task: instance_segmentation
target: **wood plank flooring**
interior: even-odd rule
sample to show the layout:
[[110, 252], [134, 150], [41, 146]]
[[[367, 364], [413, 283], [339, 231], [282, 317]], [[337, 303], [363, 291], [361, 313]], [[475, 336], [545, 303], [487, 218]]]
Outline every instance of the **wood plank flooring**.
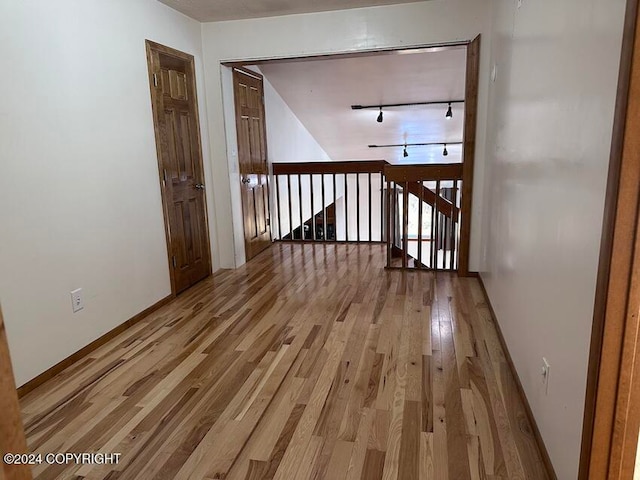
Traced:
[[385, 251], [383, 245], [307, 245], [277, 244], [237, 271], [223, 271], [201, 283], [22, 399], [22, 408], [29, 445], [33, 452], [84, 452], [123, 453], [118, 465], [42, 465], [34, 467], [35, 478], [290, 480], [316, 479], [379, 480], [445, 479], [449, 480], [546, 479], [543, 463], [478, 281], [444, 273], [384, 271]]

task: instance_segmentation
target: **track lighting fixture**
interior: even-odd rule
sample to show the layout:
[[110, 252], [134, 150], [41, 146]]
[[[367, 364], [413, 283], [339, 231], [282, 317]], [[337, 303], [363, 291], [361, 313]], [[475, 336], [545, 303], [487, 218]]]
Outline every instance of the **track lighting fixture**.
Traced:
[[378, 117], [377, 116], [377, 121], [378, 123], [382, 123], [383, 121], [383, 114], [382, 107], [380, 107], [380, 111]]
[[416, 143], [394, 144], [386, 144], [382, 145], [372, 144], [367, 146], [370, 148], [396, 148], [403, 147], [403, 155], [405, 158], [409, 156], [407, 149], [410, 145], [411, 147], [422, 146], [443, 146], [444, 148], [442, 154], [444, 156], [448, 156], [449, 154], [447, 147], [450, 145], [462, 145], [462, 142], [431, 142], [429, 143]]
[[464, 100], [444, 100], [442, 101], [412, 102], [410, 103], [385, 104], [371, 105], [351, 105], [351, 110], [374, 109], [379, 109], [380, 113], [378, 117], [378, 122], [382, 122], [382, 108], [404, 107], [413, 106], [436, 105], [448, 105], [447, 118], [452, 118], [452, 112], [451, 108], [452, 104], [464, 103]]
[[448, 109], [446, 113], [446, 119], [451, 120], [453, 116], [451, 102], [449, 102], [448, 105]]

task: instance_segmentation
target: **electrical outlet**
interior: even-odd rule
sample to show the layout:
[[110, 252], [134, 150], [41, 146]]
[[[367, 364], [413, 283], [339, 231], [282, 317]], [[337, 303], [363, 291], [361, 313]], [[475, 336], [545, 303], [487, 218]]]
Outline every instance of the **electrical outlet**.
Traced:
[[549, 380], [550, 372], [550, 365], [547, 360], [547, 359], [543, 357], [542, 360], [542, 369], [541, 367], [542, 382], [545, 388], [545, 395], [549, 394], [548, 393]]
[[74, 313], [78, 312], [84, 308], [84, 303], [82, 290], [83, 289], [79, 288], [75, 290], [74, 289], [71, 293], [72, 307]]

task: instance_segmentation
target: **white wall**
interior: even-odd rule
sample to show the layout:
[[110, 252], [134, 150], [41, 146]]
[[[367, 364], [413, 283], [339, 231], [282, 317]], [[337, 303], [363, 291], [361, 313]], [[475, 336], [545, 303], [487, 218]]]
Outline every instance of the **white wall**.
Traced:
[[[489, 34], [489, 12], [490, 0], [431, 0], [425, 2], [320, 13], [203, 24], [202, 29], [209, 122], [209, 136], [212, 149], [212, 176], [215, 183], [215, 201], [218, 224], [220, 261], [223, 267], [235, 266], [232, 202], [234, 198], [228, 180], [234, 168], [228, 161], [224, 123], [222, 85], [224, 78], [220, 65], [220, 61], [241, 60], [346, 52], [471, 40], [480, 33]], [[485, 41], [482, 46], [480, 94], [479, 102], [480, 118], [478, 129], [478, 152], [476, 164], [471, 266], [477, 269], [481, 234], [480, 214], [482, 207], [485, 126], [487, 91], [489, 71], [489, 42]]]
[[[492, 63], [497, 64], [497, 79], [490, 87], [484, 225], [482, 275], [515, 364], [559, 478], [563, 480], [575, 479], [577, 475], [597, 267], [625, 4], [625, 0], [525, 0], [519, 10], [516, 0], [494, 0], [493, 7]], [[540, 374], [543, 355], [551, 365], [548, 395], [544, 392]]]
[[[271, 84], [265, 76], [264, 81], [265, 113], [267, 120], [266, 127], [269, 159], [270, 163], [281, 162], [329, 161], [331, 158], [304, 126]], [[259, 67], [255, 69], [260, 72]]]
[[[22, 384], [169, 294], [170, 287], [145, 50], [146, 38], [196, 55], [201, 114], [205, 112], [205, 94], [201, 66], [201, 39], [200, 24], [153, 0], [57, 0], [53, 2], [23, 0], [0, 2], [0, 55], [6, 67], [0, 78], [0, 89], [4, 94], [0, 109], [0, 292], [17, 382]], [[85, 309], [76, 315], [71, 313], [70, 290], [84, 288]], [[205, 160], [210, 158], [205, 115], [201, 119]], [[215, 245], [215, 223], [211, 221], [212, 237]], [[214, 250], [214, 266], [219, 264]]]

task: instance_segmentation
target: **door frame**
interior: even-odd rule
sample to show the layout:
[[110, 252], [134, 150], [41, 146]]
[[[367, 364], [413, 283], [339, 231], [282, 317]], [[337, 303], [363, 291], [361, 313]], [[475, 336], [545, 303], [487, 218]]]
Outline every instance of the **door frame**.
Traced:
[[[4, 321], [0, 310], [0, 413], [0, 455], [4, 456], [5, 453], [23, 454], [28, 452], [21, 413], [12, 366]], [[0, 460], [0, 479], [15, 480], [30, 480], [32, 476], [30, 467], [26, 465], [8, 465]]]
[[640, 180], [640, 144], [634, 137], [640, 129], [640, 37], [638, 0], [627, 0], [620, 69], [603, 223], [588, 371], [579, 473], [579, 480], [620, 480], [632, 478], [635, 461], [640, 423], [640, 322], [637, 315], [640, 305]]
[[458, 275], [462, 277], [473, 276], [469, 269], [470, 257], [470, 248], [473, 196], [473, 186], [475, 162], [477, 127], [477, 118], [479, 86], [481, 35], [478, 35], [475, 39], [468, 43], [466, 47], [465, 110], [465, 114], [463, 130], [462, 185], [460, 215], [460, 225], [458, 259]]
[[[163, 173], [164, 166], [162, 157], [163, 141], [160, 131], [159, 116], [163, 113], [158, 111], [157, 105], [158, 99], [158, 93], [154, 79], [159, 77], [159, 65], [155, 65], [154, 58], [154, 53], [170, 56], [186, 62], [189, 73], [189, 82], [194, 94], [193, 100], [195, 108], [197, 144], [201, 178], [206, 178], [204, 173], [202, 141], [196, 82], [195, 59], [193, 55], [172, 48], [147, 39], [145, 43], [149, 81], [149, 86], [151, 97], [154, 130], [158, 167], [158, 175], [160, 186], [167, 253], [167, 264], [170, 274], [171, 294], [174, 298], [177, 294], [175, 274], [172, 259], [172, 249], [170, 229], [169, 202], [164, 185], [165, 181]], [[204, 223], [206, 239], [206, 253], [209, 259], [209, 276], [212, 272], [211, 243], [208, 216], [206, 190], [202, 193], [205, 197], [203, 204], [204, 208]]]
[[[423, 51], [425, 52], [464, 48], [467, 54], [466, 61], [467, 71], [465, 83], [465, 106], [463, 164], [463, 198], [461, 208], [461, 223], [460, 244], [458, 262], [458, 275], [463, 276], [476, 276], [477, 272], [469, 271], [470, 249], [471, 219], [473, 208], [473, 180], [475, 166], [479, 85], [481, 40], [482, 34], [471, 39], [451, 42], [397, 46], [386, 48], [363, 49], [354, 51], [321, 53], [297, 56], [235, 59], [223, 60], [219, 64], [231, 70], [253, 65], [316, 61], [317, 60], [354, 58], [376, 55], [396, 55], [412, 52]], [[273, 184], [271, 172], [269, 178], [269, 183]], [[225, 113], [225, 124], [229, 121]], [[257, 73], [249, 70], [253, 76]], [[274, 201], [270, 194], [270, 202]]]

